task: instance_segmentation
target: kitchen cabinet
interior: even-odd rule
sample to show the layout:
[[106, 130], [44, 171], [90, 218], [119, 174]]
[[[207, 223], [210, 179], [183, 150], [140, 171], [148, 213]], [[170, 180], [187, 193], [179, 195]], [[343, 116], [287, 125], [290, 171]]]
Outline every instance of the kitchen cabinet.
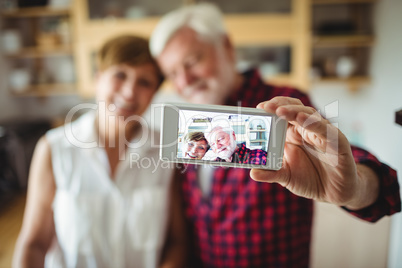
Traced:
[[375, 42], [372, 21], [373, 11], [376, 0], [312, 0], [312, 30], [313, 34], [312, 43], [312, 73], [313, 83], [341, 83], [347, 85], [351, 91], [357, 90], [365, 84], [369, 84], [371, 79], [369, 75], [370, 55], [371, 48]]
[[45, 96], [57, 94], [77, 94], [77, 90], [74, 69], [74, 58], [73, 33], [70, 26], [72, 14], [70, 8], [55, 8], [44, 6], [40, 7], [15, 8], [8, 10], [4, 10], [0, 11], [0, 15], [2, 22], [1, 38], [3, 58], [6, 62], [7, 74], [7, 87], [10, 93], [16, 96]]

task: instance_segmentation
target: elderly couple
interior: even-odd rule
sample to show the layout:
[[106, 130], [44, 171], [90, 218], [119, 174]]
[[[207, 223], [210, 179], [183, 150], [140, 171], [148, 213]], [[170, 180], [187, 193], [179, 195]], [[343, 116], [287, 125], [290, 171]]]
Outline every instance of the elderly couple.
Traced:
[[[98, 72], [96, 78], [96, 101], [105, 103], [109, 109], [103, 114], [89, 112], [67, 126], [74, 129], [76, 138], [85, 142], [99, 141], [100, 146], [93, 148], [79, 148], [70, 143], [63, 127], [50, 130], [38, 143], [32, 161], [24, 219], [14, 256], [14, 267], [307, 267], [309, 262], [313, 206], [313, 200], [327, 202], [341, 207], [355, 216], [368, 221], [376, 221], [386, 215], [391, 215], [401, 210], [398, 181], [395, 170], [382, 163], [367, 151], [350, 145], [343, 133], [320, 116], [312, 106], [307, 96], [294, 89], [266, 84], [255, 69], [240, 73], [236, 70], [234, 48], [225, 30], [219, 10], [209, 3], [183, 7], [166, 15], [160, 22], [151, 36], [149, 52], [147, 39], [130, 36], [121, 36], [107, 42], [98, 53]], [[289, 120], [283, 167], [277, 171], [217, 167], [209, 170], [190, 165], [181, 173], [169, 168], [159, 168], [154, 172], [149, 168], [132, 167], [127, 159], [130, 153], [135, 153], [144, 158], [158, 159], [158, 149], [151, 146], [151, 141], [137, 148], [133, 146], [115, 146], [123, 140], [135, 143], [143, 127], [135, 120], [126, 125], [126, 118], [143, 115], [164, 77], [168, 77], [179, 94], [188, 101], [195, 103], [237, 105], [260, 108]], [[218, 140], [210, 140], [211, 148], [218, 148]], [[311, 118], [315, 119], [313, 125], [304, 123]], [[229, 153], [218, 157], [230, 159]]]
[[203, 132], [189, 132], [184, 137], [183, 150], [185, 159], [186, 158], [202, 160], [210, 147], [214, 156], [208, 156], [207, 160], [223, 162], [223, 161], [235, 163], [265, 165], [267, 160], [267, 152], [260, 149], [256, 149], [252, 150], [246, 147], [244, 143], [238, 145], [236, 142], [236, 136], [234, 130], [230, 127], [215, 126], [205, 136]]

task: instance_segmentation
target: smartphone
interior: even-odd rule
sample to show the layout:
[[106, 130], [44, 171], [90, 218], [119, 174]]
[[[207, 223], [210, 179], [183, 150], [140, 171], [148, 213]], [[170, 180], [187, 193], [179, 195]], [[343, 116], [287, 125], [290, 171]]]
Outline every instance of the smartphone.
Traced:
[[165, 161], [188, 164], [196, 164], [242, 168], [253, 168], [279, 170], [282, 166], [283, 153], [286, 136], [287, 122], [274, 114], [270, 114], [261, 109], [218, 105], [205, 105], [178, 103], [162, 103], [160, 159]]

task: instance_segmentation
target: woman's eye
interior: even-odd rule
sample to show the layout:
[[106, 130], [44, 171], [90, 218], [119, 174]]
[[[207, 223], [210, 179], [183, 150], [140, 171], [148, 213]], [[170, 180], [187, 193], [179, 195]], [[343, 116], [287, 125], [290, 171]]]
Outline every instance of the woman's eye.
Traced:
[[153, 83], [145, 79], [141, 79], [139, 82], [140, 85], [146, 87], [150, 87], [154, 86], [151, 84]]
[[123, 72], [118, 72], [114, 74], [115, 77], [119, 79], [123, 80], [127, 77], [125, 73]]

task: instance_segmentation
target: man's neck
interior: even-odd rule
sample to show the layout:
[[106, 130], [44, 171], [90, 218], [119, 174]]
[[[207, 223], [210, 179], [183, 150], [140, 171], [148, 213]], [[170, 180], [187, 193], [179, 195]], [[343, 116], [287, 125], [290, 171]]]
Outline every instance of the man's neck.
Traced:
[[233, 78], [233, 81], [226, 92], [226, 94], [222, 99], [220, 104], [223, 105], [225, 105], [228, 100], [229, 100], [238, 94], [243, 86], [245, 80], [244, 76], [240, 73], [236, 72]]

